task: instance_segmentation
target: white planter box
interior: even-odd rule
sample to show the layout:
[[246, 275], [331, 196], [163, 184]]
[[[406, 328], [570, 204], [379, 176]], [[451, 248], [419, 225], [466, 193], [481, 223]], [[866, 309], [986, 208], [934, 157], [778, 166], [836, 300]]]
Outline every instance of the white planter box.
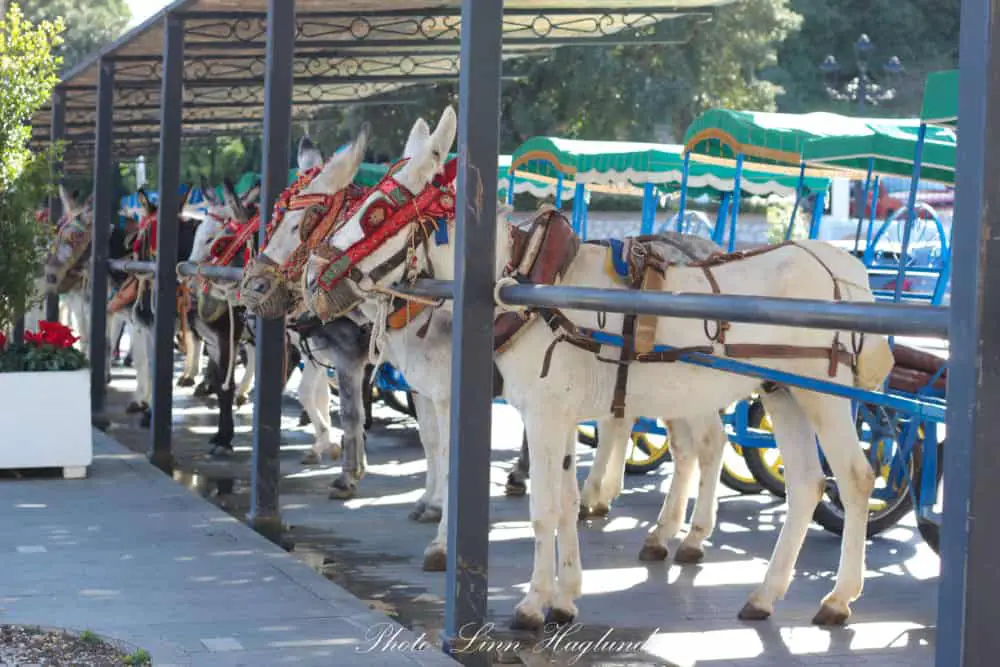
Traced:
[[90, 412], [90, 369], [74, 371], [55, 371], [20, 373], [0, 373], [0, 469], [49, 468], [63, 468], [65, 478], [85, 478], [87, 468], [93, 461], [93, 447]]

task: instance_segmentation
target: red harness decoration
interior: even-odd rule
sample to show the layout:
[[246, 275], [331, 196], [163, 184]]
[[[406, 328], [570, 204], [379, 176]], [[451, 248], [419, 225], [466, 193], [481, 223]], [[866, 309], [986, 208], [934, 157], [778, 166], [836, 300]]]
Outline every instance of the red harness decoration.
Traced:
[[[399, 184], [394, 177], [395, 169], [389, 173], [373, 187], [370, 195], [359, 202], [344, 216], [344, 222], [351, 220], [364, 208], [361, 224], [366, 236], [336, 256], [322, 269], [317, 282], [322, 289], [329, 291], [359, 262], [370, 255], [409, 224], [428, 219], [451, 218], [455, 213], [455, 195], [453, 184], [457, 171], [457, 162], [455, 158], [446, 164], [442, 173], [415, 196]], [[369, 203], [369, 197], [376, 192], [382, 193], [382, 198]]]

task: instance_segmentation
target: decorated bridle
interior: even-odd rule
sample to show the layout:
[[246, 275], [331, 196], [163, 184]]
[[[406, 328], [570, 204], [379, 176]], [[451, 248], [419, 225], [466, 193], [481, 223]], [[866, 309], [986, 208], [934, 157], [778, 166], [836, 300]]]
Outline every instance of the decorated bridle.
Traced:
[[[424, 244], [438, 228], [440, 221], [454, 218], [456, 197], [454, 182], [457, 172], [457, 158], [446, 163], [441, 173], [418, 193], [412, 193], [398, 182], [394, 176], [408, 159], [399, 161], [369, 192], [380, 193], [382, 197], [374, 198], [369, 196], [354, 204], [341, 221], [341, 226], [360, 214], [363, 238], [342, 251], [330, 245], [320, 248], [317, 255], [328, 261], [319, 273], [316, 283], [326, 293], [336, 289], [343, 279], [348, 276], [359, 284], [366, 278], [365, 283], [377, 284], [404, 263], [414, 267], [416, 263], [415, 248]], [[369, 256], [391, 238], [413, 222], [415, 225], [405, 246], [363, 276], [357, 268], [357, 263]]]

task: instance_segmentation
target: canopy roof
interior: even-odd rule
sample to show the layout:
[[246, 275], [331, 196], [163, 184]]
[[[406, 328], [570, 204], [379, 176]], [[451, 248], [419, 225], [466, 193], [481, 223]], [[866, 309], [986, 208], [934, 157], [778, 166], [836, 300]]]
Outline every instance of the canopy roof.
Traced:
[[[59, 87], [65, 95], [68, 169], [90, 169], [93, 151], [98, 81], [102, 60], [113, 68], [115, 79], [113, 139], [116, 159], [155, 153], [159, 135], [164, 29], [168, 13], [184, 20], [184, 108], [185, 140], [258, 130], [263, 120], [267, 0], [177, 0], [67, 74]], [[379, 97], [409, 86], [458, 80], [462, 0], [297, 0], [296, 52], [294, 65], [293, 114], [297, 118], [310, 117], [323, 106], [376, 102]], [[524, 56], [567, 44], [684, 43], [694, 23], [710, 19], [710, 9], [735, 0], [644, 0], [639, 7], [631, 0], [506, 0], [504, 23], [504, 58]], [[52, 109], [45, 108], [32, 121], [35, 147], [49, 140]], [[647, 28], [665, 21], [669, 28], [652, 38]]]
[[[919, 129], [921, 121], [914, 119], [907, 120], [888, 119], [884, 120], [870, 120], [866, 122], [866, 131], [851, 135], [827, 137], [806, 142], [802, 155], [806, 163], [841, 168], [862, 173], [866, 172], [870, 161], [874, 161], [873, 171], [879, 174], [906, 177], [912, 176]], [[921, 178], [950, 184], [954, 183], [956, 151], [956, 136], [950, 129], [928, 125], [921, 158]]]
[[711, 109], [701, 114], [689, 127], [684, 138], [684, 148], [694, 154], [732, 160], [742, 153], [744, 160], [762, 164], [783, 165], [799, 165], [802, 161], [802, 151], [807, 141], [824, 137], [862, 135], [868, 132], [867, 120], [823, 112], [797, 114]]
[[[591, 185], [638, 186], [649, 183], [655, 184], [662, 193], [680, 191], [683, 173], [683, 146], [664, 144], [575, 140], [552, 137], [535, 137], [527, 141], [514, 152], [512, 166], [517, 176], [532, 174], [550, 179], [561, 177], [566, 181]], [[794, 196], [798, 185], [798, 176], [780, 172], [761, 165], [746, 166], [741, 177], [741, 192], [761, 196], [771, 195]], [[734, 185], [735, 167], [731, 165], [710, 164], [691, 161], [689, 165], [688, 192], [693, 195], [732, 192]], [[807, 191], [824, 191], [830, 186], [827, 178], [808, 176], [803, 183]], [[572, 190], [571, 182], [564, 190]]]
[[926, 80], [921, 114], [921, 118], [925, 123], [957, 128], [958, 110], [959, 76], [958, 70], [948, 70], [929, 74]]

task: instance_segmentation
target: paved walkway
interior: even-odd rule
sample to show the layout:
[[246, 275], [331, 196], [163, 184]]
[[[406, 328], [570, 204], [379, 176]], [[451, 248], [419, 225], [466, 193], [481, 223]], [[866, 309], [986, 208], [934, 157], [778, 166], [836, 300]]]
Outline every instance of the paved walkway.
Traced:
[[[762, 575], [785, 514], [785, 502], [766, 494], [742, 496], [722, 489], [717, 532], [708, 543], [705, 561], [698, 566], [638, 562], [637, 553], [659, 510], [672, 465], [668, 463], [654, 473], [626, 477], [626, 490], [607, 518], [581, 523], [580, 536], [584, 567], [583, 596], [578, 602], [583, 630], [576, 638], [598, 641], [610, 628], [613, 640], [642, 646], [638, 652], [564, 649], [551, 656], [534, 652], [535, 642], [526, 639], [516, 657], [526, 665], [561, 664], [608, 666], [741, 667], [839, 666], [922, 667], [932, 665], [939, 560], [917, 534], [912, 516], [869, 542], [864, 592], [849, 627], [829, 630], [810, 625], [821, 598], [831, 590], [840, 539], [814, 524], [803, 548], [791, 588], [770, 622], [741, 623], [735, 616]], [[328, 500], [327, 485], [340, 469], [339, 463], [303, 467], [298, 461], [312, 440], [312, 426], [297, 427], [299, 407], [293, 396], [299, 373], [295, 374], [283, 401], [281, 464], [281, 512], [291, 529], [285, 536], [294, 542], [294, 556], [407, 627], [437, 642], [444, 614], [445, 576], [421, 571], [422, 552], [438, 527], [407, 520], [407, 514], [423, 488], [426, 468], [413, 420], [377, 403], [367, 446], [369, 468], [357, 498], [346, 502]], [[497, 406], [494, 413], [489, 590], [490, 639], [510, 640], [504, 630], [530, 576], [532, 549], [528, 497], [504, 498], [502, 485], [521, 444], [521, 418], [509, 406]], [[177, 390], [174, 408], [174, 452], [180, 463], [176, 480], [239, 518], [248, 509], [252, 406], [245, 406], [236, 414], [236, 457], [220, 463], [205, 456], [217, 419], [214, 399], [193, 399], [190, 389]], [[115, 366], [109, 394], [110, 434], [138, 452], [148, 447], [148, 431], [137, 427], [138, 418], [123, 413], [135, 381], [132, 370]], [[582, 445], [579, 449], [580, 477], [586, 476], [594, 451]]]
[[370, 650], [372, 631], [400, 632], [396, 640], [413, 640], [416, 636], [225, 513], [168, 478], [137, 454], [95, 431], [95, 461], [86, 480], [14, 479], [6, 472], [0, 482], [0, 622], [88, 630], [151, 653], [155, 666], [178, 665], [225, 667], [232, 665], [456, 665], [434, 647], [423, 651], [390, 651]]

